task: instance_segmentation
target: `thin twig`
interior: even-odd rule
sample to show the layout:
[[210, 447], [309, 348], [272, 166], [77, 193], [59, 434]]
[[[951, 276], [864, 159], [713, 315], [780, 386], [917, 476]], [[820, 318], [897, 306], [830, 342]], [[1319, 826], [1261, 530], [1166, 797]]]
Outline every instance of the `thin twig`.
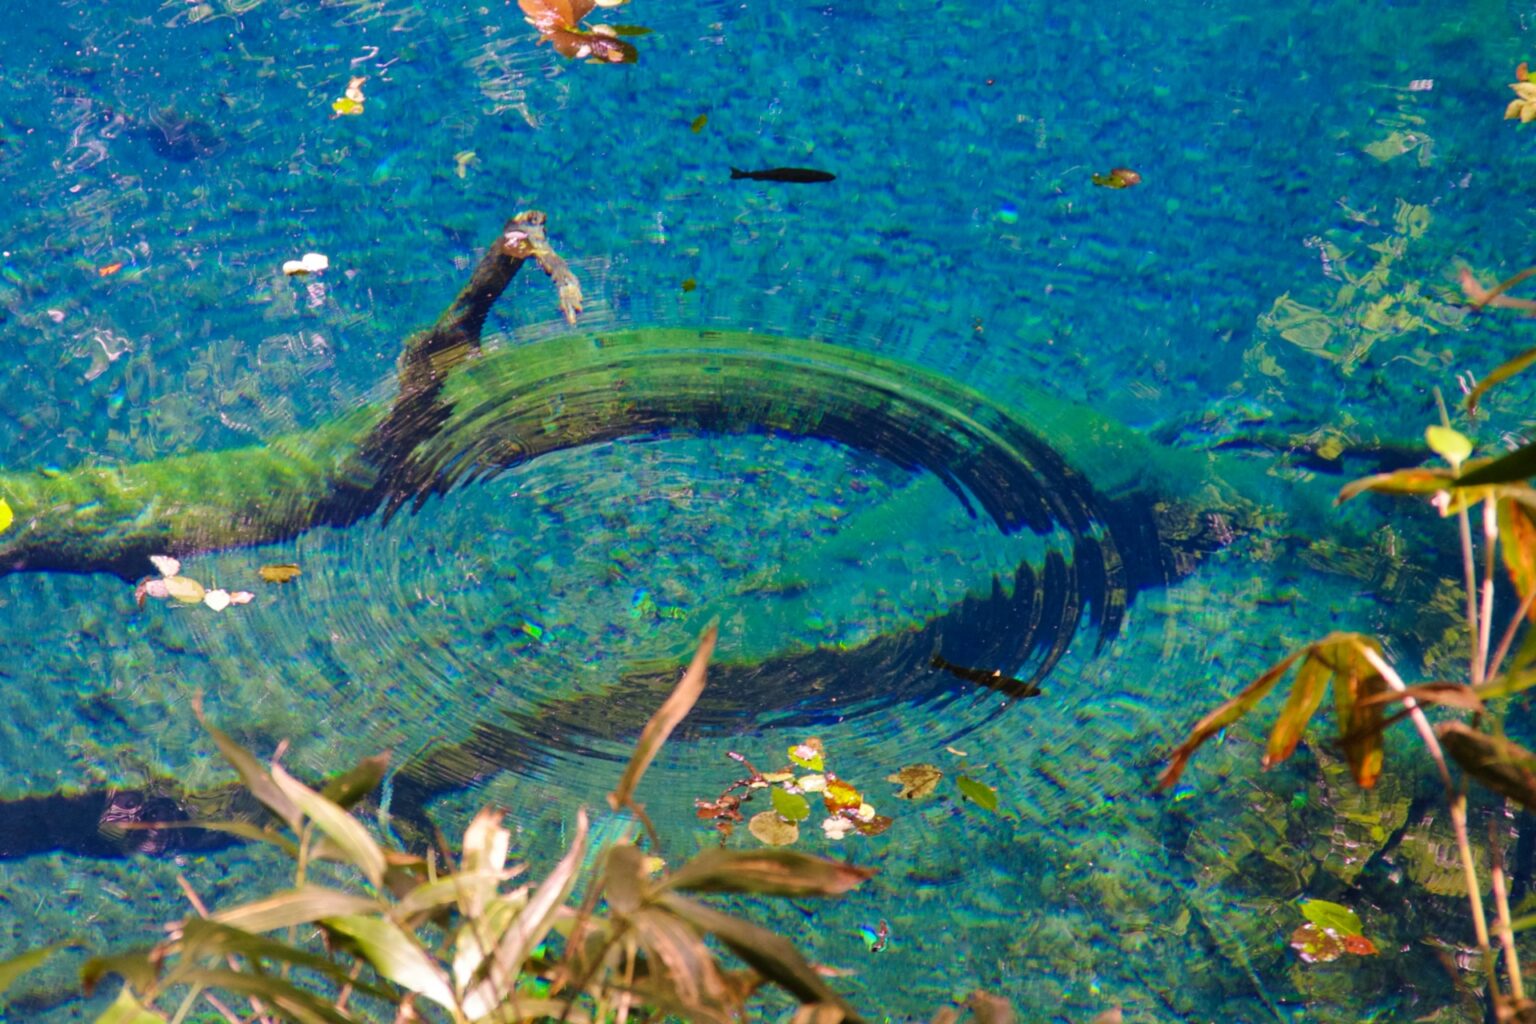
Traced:
[[1518, 1003], [1525, 1000], [1521, 971], [1510, 917], [1501, 848], [1495, 830], [1495, 819], [1489, 819], [1489, 836], [1492, 861], [1491, 868], [1491, 880], [1495, 900], [1496, 922], [1499, 936], [1504, 952], [1511, 996]]
[[1494, 673], [1498, 672], [1508, 654], [1519, 628], [1523, 624], [1536, 600], [1536, 587], [1533, 587], [1523, 600], [1518, 610], [1511, 618], [1496, 652], [1489, 664], [1490, 670]]
[[1495, 573], [1495, 562], [1498, 534], [1496, 502], [1484, 501], [1483, 523], [1484, 558], [1480, 622], [1481, 626], [1476, 633], [1478, 669], [1472, 684], [1477, 685], [1488, 677], [1489, 667], [1488, 654], [1491, 640]]
[[240, 1018], [235, 1014], [216, 996], [212, 992], [204, 990], [203, 997], [230, 1024], [243, 1024]]

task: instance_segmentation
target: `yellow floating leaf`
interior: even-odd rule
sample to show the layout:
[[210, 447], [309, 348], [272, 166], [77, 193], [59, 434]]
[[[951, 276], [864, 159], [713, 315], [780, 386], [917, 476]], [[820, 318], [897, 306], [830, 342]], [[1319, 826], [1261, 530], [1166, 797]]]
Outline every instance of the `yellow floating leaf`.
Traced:
[[162, 578], [168, 596], [182, 602], [192, 604], [203, 602], [206, 592], [203, 586], [198, 582], [187, 577], [177, 575]]
[[363, 113], [364, 106], [362, 102], [346, 97], [335, 99], [332, 105], [333, 110], [337, 116], [355, 116]]
[[785, 820], [775, 811], [764, 811], [754, 816], [750, 821], [748, 827], [752, 835], [767, 845], [776, 846], [790, 845], [799, 839], [799, 826], [794, 822]]
[[264, 565], [258, 569], [258, 576], [266, 582], [278, 584], [289, 582], [301, 575], [301, 569], [296, 563]]
[[814, 772], [821, 772], [824, 768], [824, 749], [820, 740], [814, 737], [789, 748], [788, 755], [795, 764]]
[[14, 515], [12, 510], [8, 503], [2, 498], [0, 498], [0, 532], [3, 532], [11, 526], [14, 520]]
[[863, 802], [862, 796], [856, 788], [841, 780], [829, 777], [823, 795], [824, 802], [829, 812], [835, 812], [846, 809], [855, 810], [860, 807]]
[[1469, 457], [1473, 449], [1472, 442], [1464, 435], [1452, 428], [1438, 425], [1433, 425], [1426, 428], [1425, 435], [1428, 446], [1437, 454], [1453, 466], [1457, 466]]
[[761, 776], [763, 782], [771, 784], [781, 783], [790, 781], [794, 778], [793, 773], [785, 771], [783, 772], [774, 772], [766, 773]]
[[943, 777], [943, 773], [933, 765], [924, 763], [905, 766], [894, 774], [887, 776], [886, 781], [896, 783], [902, 787], [897, 795], [900, 799], [915, 800], [931, 795], [934, 791], [937, 784]]

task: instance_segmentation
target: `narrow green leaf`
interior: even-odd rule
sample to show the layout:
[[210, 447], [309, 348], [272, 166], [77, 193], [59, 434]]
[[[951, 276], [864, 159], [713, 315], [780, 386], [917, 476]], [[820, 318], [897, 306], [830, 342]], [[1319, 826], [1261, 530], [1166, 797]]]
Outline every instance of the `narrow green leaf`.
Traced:
[[452, 1011], [457, 1005], [445, 971], [408, 933], [390, 921], [373, 916], [350, 915], [324, 919], [321, 923], [330, 930], [348, 937], [379, 974], [410, 992], [421, 995]]
[[377, 901], [350, 893], [313, 886], [279, 893], [270, 897], [218, 912], [211, 917], [215, 921], [250, 932], [266, 932], [297, 925], [312, 923], [327, 917], [378, 912], [381, 906]]
[[1528, 810], [1536, 810], [1536, 754], [1512, 741], [1480, 732], [1461, 722], [1445, 722], [1438, 725], [1436, 731], [1443, 748], [1466, 772], [1486, 787], [1521, 804]]
[[188, 984], [224, 991], [243, 997], [254, 996], [268, 1003], [299, 1024], [354, 1024], [354, 1018], [345, 1012], [337, 1010], [331, 1002], [275, 975], [250, 973], [221, 968], [217, 969], [201, 968], [182, 972]]
[[90, 996], [101, 981], [111, 975], [118, 975], [131, 988], [148, 991], [157, 983], [159, 975], [159, 950], [153, 947], [145, 947], [113, 955], [89, 958], [81, 968], [81, 985], [85, 995]]
[[672, 892], [658, 896], [657, 903], [699, 931], [714, 935], [744, 962], [766, 978], [776, 983], [804, 1003], [830, 1003], [843, 1010], [847, 1020], [855, 1024], [862, 1024], [862, 1019], [828, 986], [788, 939]]
[[1467, 403], [1468, 413], [1475, 413], [1481, 397], [1492, 387], [1522, 372], [1536, 361], [1536, 348], [1531, 348], [1521, 353], [1497, 367], [1483, 378], [1468, 394]]
[[629, 803], [640, 780], [666, 740], [697, 702], [705, 685], [707, 665], [717, 640], [717, 628], [712, 623], [705, 631], [690, 665], [668, 698], [647, 722], [618, 785], [608, 796], [609, 807], [616, 810]]
[[372, 885], [380, 887], [387, 862], [383, 850], [363, 826], [345, 810], [291, 777], [280, 765], [272, 765], [271, 780], [314, 824], [322, 832], [344, 852], [353, 865], [362, 871]]
[[499, 883], [516, 875], [518, 870], [511, 870], [499, 874], [461, 871], [418, 884], [399, 899], [393, 911], [395, 917], [400, 920], [450, 904], [459, 903], [462, 908], [467, 893], [478, 891], [489, 893], [483, 900], [479, 900], [475, 914], [464, 916], [478, 918], [493, 899]]
[[1331, 930], [1341, 937], [1363, 936], [1363, 926], [1358, 916], [1352, 909], [1336, 903], [1315, 899], [1305, 899], [1300, 902], [1300, 910], [1305, 918], [1322, 929]]
[[1272, 728], [1261, 764], [1267, 769], [1286, 760], [1294, 751], [1327, 691], [1328, 682], [1332, 674], [1326, 665], [1314, 658], [1308, 657], [1302, 660], [1291, 686], [1286, 702]]
[[771, 801], [775, 810], [785, 819], [796, 822], [802, 821], [809, 817], [810, 811], [809, 805], [803, 796], [790, 793], [778, 787], [771, 787]]
[[729, 850], [715, 848], [701, 852], [664, 879], [662, 888], [686, 891], [754, 893], [795, 897], [839, 895], [856, 887], [876, 873], [872, 870], [787, 849]]
[[72, 941], [64, 941], [30, 950], [0, 962], [0, 996], [4, 993], [17, 979], [40, 966], [57, 951], [78, 945]]
[[1454, 485], [1459, 488], [1525, 481], [1536, 475], [1536, 444], [1528, 444], [1516, 450], [1457, 477]]
[[253, 755], [220, 730], [207, 721], [202, 709], [201, 692], [194, 696], [192, 703], [194, 714], [199, 722], [214, 740], [225, 760], [234, 768], [244, 784], [256, 798], [282, 820], [297, 834], [301, 826], [300, 815], [297, 806], [283, 794]]
[[1176, 784], [1193, 753], [1207, 740], [1244, 716], [1266, 696], [1278, 681], [1309, 649], [1304, 648], [1289, 655], [1269, 668], [1240, 692], [1203, 717], [1190, 731], [1183, 743], [1172, 752], [1169, 765], [1159, 778], [1158, 788], [1165, 790]]
[[1470, 456], [1474, 445], [1466, 436], [1452, 428], [1439, 425], [1433, 425], [1426, 428], [1425, 435], [1426, 441], [1430, 449], [1454, 467], [1458, 466]]
[[118, 997], [96, 1020], [96, 1024], [167, 1024], [167, 1019], [158, 1012], [143, 1006], [128, 987], [124, 986]]
[[349, 810], [372, 793], [387, 772], [390, 757], [387, 753], [372, 756], [364, 759], [351, 769], [329, 779], [320, 791], [320, 795], [345, 810]]
[[[1519, 501], [1504, 499], [1497, 502], [1499, 548], [1506, 571], [1522, 602], [1536, 587], [1536, 521], [1530, 509]], [[1536, 623], [1536, 603], [1528, 611], [1529, 620]]]
[[1516, 695], [1536, 686], [1536, 669], [1526, 668], [1522, 669], [1512, 669], [1493, 678], [1476, 689], [1477, 694], [1485, 700], [1495, 700]]
[[962, 795], [985, 810], [994, 813], [998, 812], [998, 798], [995, 788], [964, 775], [956, 775], [956, 784]]
[[1452, 470], [1439, 468], [1410, 468], [1379, 474], [1353, 481], [1342, 487], [1334, 502], [1341, 504], [1366, 491], [1377, 493], [1404, 495], [1429, 494], [1448, 489], [1455, 478]]
[[182, 938], [178, 950], [180, 955], [160, 983], [162, 988], [181, 983], [184, 970], [200, 970], [204, 962], [231, 954], [246, 957], [248, 961], [286, 964], [307, 969], [330, 978], [339, 984], [349, 984], [358, 992], [384, 999], [394, 999], [398, 993], [364, 979], [353, 979], [343, 961], [335, 960], [267, 936], [232, 927], [211, 919], [191, 918], [182, 923]]
[[1388, 689], [1385, 679], [1365, 660], [1361, 652], [1367, 645], [1379, 654], [1379, 647], [1374, 641], [1356, 634], [1338, 633], [1312, 646], [1312, 657], [1322, 660], [1332, 671], [1337, 723], [1340, 734], [1340, 743], [1356, 783], [1362, 788], [1371, 789], [1379, 776], [1384, 756], [1382, 730], [1382, 703], [1365, 700]]

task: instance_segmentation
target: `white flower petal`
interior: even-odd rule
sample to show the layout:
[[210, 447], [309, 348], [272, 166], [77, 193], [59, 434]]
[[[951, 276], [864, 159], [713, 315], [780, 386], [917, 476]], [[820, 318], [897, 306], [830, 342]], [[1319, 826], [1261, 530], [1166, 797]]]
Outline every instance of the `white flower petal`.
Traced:
[[180, 574], [181, 564], [176, 558], [165, 555], [152, 555], [148, 558], [163, 577], [172, 577]]
[[231, 604], [231, 595], [222, 588], [206, 591], [203, 597], [203, 603], [215, 611], [222, 611]]

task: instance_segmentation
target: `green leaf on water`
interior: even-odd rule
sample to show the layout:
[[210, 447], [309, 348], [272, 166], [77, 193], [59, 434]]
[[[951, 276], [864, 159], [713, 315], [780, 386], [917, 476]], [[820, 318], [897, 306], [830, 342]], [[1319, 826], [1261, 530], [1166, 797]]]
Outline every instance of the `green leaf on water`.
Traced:
[[1340, 937], [1359, 936], [1363, 934], [1363, 926], [1357, 914], [1351, 909], [1339, 904], [1323, 900], [1307, 899], [1300, 902], [1300, 911], [1307, 920], [1322, 929], [1334, 932]]
[[808, 803], [803, 796], [791, 793], [776, 787], [771, 789], [771, 800], [777, 813], [787, 820], [797, 822], [804, 820], [809, 816], [810, 811]]
[[993, 813], [998, 812], [998, 800], [996, 790], [992, 787], [964, 775], [957, 775], [956, 784], [963, 796], [975, 803], [983, 809]]
[[1469, 457], [1473, 449], [1472, 442], [1464, 435], [1453, 428], [1437, 425], [1427, 427], [1425, 433], [1426, 441], [1430, 449], [1453, 466], [1457, 466]]
[[19, 977], [38, 967], [54, 953], [75, 943], [66, 941], [31, 950], [0, 962], [0, 994], [4, 993]]

